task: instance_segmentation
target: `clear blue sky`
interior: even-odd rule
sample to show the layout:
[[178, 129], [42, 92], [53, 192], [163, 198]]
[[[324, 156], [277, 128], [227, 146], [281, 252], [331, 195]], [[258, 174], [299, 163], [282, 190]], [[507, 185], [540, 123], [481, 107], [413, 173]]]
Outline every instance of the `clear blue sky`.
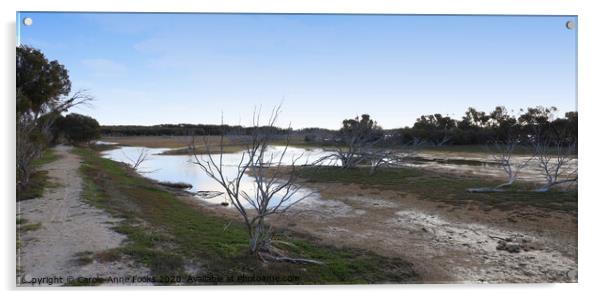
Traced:
[[[93, 116], [102, 124], [219, 123], [223, 111], [225, 123], [248, 125], [255, 106], [261, 106], [266, 110], [283, 101], [282, 126], [339, 128], [342, 119], [368, 112], [385, 128], [411, 126], [419, 115], [439, 113], [460, 119], [468, 105], [487, 112], [500, 104], [518, 113], [519, 108], [541, 105], [558, 107], [561, 112], [576, 110], [576, 29], [568, 30], [564, 24], [570, 20], [577, 24], [577, 17], [484, 16], [312, 15], [162, 14], [21, 13], [18, 17], [18, 34], [22, 43], [41, 49], [49, 58], [58, 60], [69, 69], [74, 89], [86, 89], [97, 99], [91, 107], [75, 111]], [[32, 17], [33, 26], [22, 26], [20, 20], [25, 17]]]

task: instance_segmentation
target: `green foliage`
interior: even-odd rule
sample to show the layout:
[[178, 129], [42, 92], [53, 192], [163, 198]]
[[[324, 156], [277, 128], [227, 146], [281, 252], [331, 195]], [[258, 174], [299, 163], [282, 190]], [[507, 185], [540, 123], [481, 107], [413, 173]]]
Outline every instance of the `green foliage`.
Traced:
[[66, 68], [56, 61], [49, 61], [41, 51], [27, 46], [16, 47], [16, 158], [17, 192], [21, 193], [28, 187], [35, 165], [32, 164], [34, 160], [40, 157], [42, 151], [47, 148], [51, 140], [51, 128], [55, 119], [64, 111], [88, 99], [80, 94], [67, 99], [64, 98], [70, 93], [71, 83]]
[[16, 48], [16, 77], [17, 99], [17, 113], [25, 113], [30, 111], [35, 114], [39, 114], [45, 111], [46, 106], [50, 106], [57, 103], [60, 97], [69, 94], [71, 88], [71, 84], [68, 73], [64, 66], [55, 60], [49, 61], [40, 50], [27, 46], [21, 46]]
[[345, 119], [342, 123], [342, 127], [339, 132], [346, 143], [353, 142], [368, 142], [377, 140], [383, 136], [382, 128], [377, 125], [376, 121], [370, 118], [369, 114], [364, 114], [360, 117], [356, 117], [351, 119]]
[[40, 158], [36, 159], [33, 163], [33, 166], [37, 168], [49, 163], [51, 163], [59, 159], [60, 157], [56, 152], [51, 149], [46, 149], [42, 154]]
[[385, 133], [388, 135], [385, 145], [396, 145], [406, 143], [416, 139], [431, 145], [483, 145], [498, 141], [506, 142], [510, 140], [517, 141], [521, 144], [527, 146], [532, 142], [535, 135], [545, 139], [557, 140], [564, 144], [576, 143], [577, 139], [577, 112], [567, 112], [563, 118], [556, 115], [557, 109], [553, 107], [544, 107], [540, 106], [519, 111], [519, 115], [515, 116], [503, 106], [499, 106], [489, 113], [469, 107], [461, 120], [455, 120], [440, 114], [424, 115], [418, 118], [412, 127], [389, 130]]
[[57, 119], [56, 126], [59, 132], [61, 132], [68, 141], [73, 143], [88, 142], [100, 138], [100, 125], [94, 118], [76, 113], [72, 113], [61, 118]]

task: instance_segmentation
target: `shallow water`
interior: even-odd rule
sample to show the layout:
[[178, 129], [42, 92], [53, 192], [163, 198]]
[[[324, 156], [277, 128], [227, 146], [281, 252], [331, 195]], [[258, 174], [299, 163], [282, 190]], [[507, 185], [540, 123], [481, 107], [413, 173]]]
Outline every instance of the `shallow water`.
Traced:
[[[192, 187], [189, 191], [195, 193], [209, 191], [216, 191], [223, 192], [222, 186], [204, 173], [199, 165], [194, 164], [195, 160], [194, 156], [184, 155], [159, 155], [163, 152], [170, 149], [164, 148], [153, 148], [124, 146], [120, 148], [104, 151], [102, 156], [116, 161], [130, 164], [140, 155], [141, 151], [146, 151], [148, 156], [138, 169], [139, 173], [144, 176], [159, 181], [191, 183]], [[294, 165], [309, 164], [327, 154], [319, 149], [306, 149], [289, 147], [286, 151], [282, 160], [282, 165], [291, 165], [294, 159], [298, 159]], [[223, 161], [224, 175], [228, 178], [233, 178], [237, 173], [237, 167], [243, 152], [223, 154]], [[305, 197], [318, 197], [317, 193], [308, 188], [302, 188], [289, 200], [287, 205], [292, 204]], [[245, 174], [241, 182], [241, 190], [251, 194], [255, 193], [255, 185], [252, 177]], [[272, 156], [278, 160], [285, 146], [271, 146], [266, 153], [267, 157]], [[198, 198], [216, 205], [227, 201], [225, 195], [210, 198], [200, 197]], [[199, 159], [208, 159], [209, 155], [198, 155]], [[219, 155], [213, 155], [214, 160], [218, 163]], [[275, 204], [279, 201], [275, 197], [270, 203]]]
[[[413, 157], [406, 165], [412, 167], [422, 168], [450, 173], [495, 178], [503, 180], [507, 178], [506, 174], [500, 164], [494, 161], [489, 153], [472, 153], [464, 155], [457, 153], [420, 153], [417, 157]], [[537, 159], [527, 156], [521, 156], [517, 155], [512, 158], [512, 164], [515, 165], [526, 163], [526, 166], [519, 171], [518, 180], [539, 183], [545, 183], [545, 177], [540, 167]], [[566, 174], [570, 173], [576, 170], [578, 166], [578, 159], [574, 158], [564, 167], [562, 172]]]
[[[193, 185], [189, 192], [223, 192], [223, 188], [215, 181], [206, 175], [198, 165], [194, 164], [194, 156], [184, 155], [159, 155], [168, 148], [153, 148], [124, 146], [119, 148], [104, 151], [103, 156], [113, 160], [130, 164], [138, 157], [141, 151], [146, 151], [148, 157], [137, 170], [141, 175], [158, 181], [177, 182], [187, 183]], [[416, 157], [412, 157], [406, 160], [406, 166], [460, 174], [493, 177], [504, 180], [505, 174], [500, 165], [493, 162], [488, 154], [483, 154], [464, 156], [460, 154], [440, 153], [419, 153]], [[308, 149], [293, 147], [288, 147], [281, 162], [284, 165], [291, 165], [295, 158], [295, 165], [310, 164], [333, 153], [319, 149]], [[224, 175], [230, 178], [235, 177], [243, 151], [236, 153], [223, 154]], [[521, 172], [519, 180], [538, 182], [545, 181], [534, 159]], [[319, 194], [310, 188], [301, 188], [290, 200], [286, 205], [295, 203], [299, 200], [308, 197], [312, 199], [307, 202], [313, 202], [320, 199]], [[252, 177], [245, 174], [241, 183], [241, 190], [250, 194], [255, 193], [255, 185]], [[276, 162], [285, 148], [285, 146], [270, 146], [266, 154], [266, 161], [272, 156]], [[199, 199], [214, 204], [219, 204], [228, 201], [224, 194], [210, 198], [203, 196], [198, 196]], [[569, 168], [577, 168], [577, 158], [570, 163]], [[322, 164], [337, 165], [335, 161], [330, 159]], [[208, 155], [199, 155], [199, 159], [208, 159]], [[517, 161], [527, 159], [529, 157], [516, 157]], [[213, 159], [219, 159], [219, 155], [213, 155]], [[273, 198], [273, 205], [277, 202], [277, 198]], [[249, 208], [251, 204], [246, 204]]]

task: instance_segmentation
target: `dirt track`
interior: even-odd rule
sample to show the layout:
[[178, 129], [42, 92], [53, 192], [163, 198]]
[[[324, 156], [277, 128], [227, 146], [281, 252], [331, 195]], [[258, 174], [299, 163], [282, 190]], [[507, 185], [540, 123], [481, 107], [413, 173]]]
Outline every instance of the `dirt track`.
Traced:
[[[16, 284], [24, 286], [32, 286], [32, 280], [51, 277], [62, 278], [65, 283], [68, 277], [79, 278], [91, 278], [99, 276], [123, 277], [133, 275], [146, 275], [148, 271], [133, 266], [131, 262], [122, 259], [117, 261], [101, 263], [94, 260], [90, 262], [82, 263], [81, 259], [82, 255], [92, 256], [96, 253], [109, 249], [119, 247], [124, 240], [124, 236], [111, 230], [112, 224], [118, 221], [105, 212], [83, 202], [81, 198], [82, 186], [82, 180], [79, 174], [80, 160], [78, 156], [70, 152], [71, 147], [63, 146], [58, 146], [54, 149], [61, 158], [42, 167], [48, 171], [51, 183], [57, 186], [44, 189], [44, 197], [18, 202], [17, 211], [22, 219], [26, 220], [28, 224], [40, 224], [38, 229], [27, 231], [18, 231], [21, 243], [17, 258], [18, 275]], [[42, 283], [41, 286], [48, 286], [48, 283]], [[51, 285], [59, 285], [62, 283], [54, 283]]]

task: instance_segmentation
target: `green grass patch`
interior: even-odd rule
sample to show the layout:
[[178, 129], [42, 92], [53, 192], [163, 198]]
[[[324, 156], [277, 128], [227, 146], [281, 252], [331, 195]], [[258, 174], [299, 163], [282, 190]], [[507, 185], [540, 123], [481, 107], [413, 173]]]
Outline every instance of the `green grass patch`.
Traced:
[[[341, 283], [410, 282], [418, 279], [410, 264], [402, 260], [379, 256], [370, 252], [324, 246], [306, 237], [278, 234], [278, 238], [293, 244], [288, 250], [291, 256], [320, 260], [326, 265], [297, 265], [285, 263], [264, 264], [247, 253], [248, 240], [246, 232], [241, 223], [230, 224], [228, 220], [208, 214], [179, 199], [129, 170], [122, 164], [101, 157], [92, 150], [79, 148], [74, 151], [84, 159], [81, 169], [84, 179], [84, 196], [89, 202], [110, 212], [117, 217], [125, 219], [114, 229], [128, 237], [128, 243], [119, 250], [150, 269], [154, 276], [186, 275], [184, 270], [192, 265], [200, 269], [198, 275], [211, 274], [224, 280], [209, 283], [249, 283], [253, 284], [276, 283]], [[194, 285], [199, 281], [186, 282]]]
[[421, 171], [412, 168], [396, 169], [389, 168], [378, 170], [374, 175], [369, 175], [369, 169], [361, 167], [348, 169], [343, 169], [339, 167], [304, 167], [299, 169], [299, 176], [306, 178], [311, 182], [337, 182], [339, 183], [386, 186], [396, 186], [405, 183], [409, 177], [415, 177], [421, 175]]
[[34, 231], [39, 229], [42, 227], [41, 223], [33, 223], [21, 225], [17, 228], [22, 232]]
[[506, 209], [528, 206], [572, 213], [577, 213], [577, 190], [570, 191], [552, 190], [546, 193], [534, 192], [536, 185], [524, 183], [517, 183], [506, 192], [488, 193], [470, 193], [465, 190], [469, 188], [482, 187], [492, 187], [504, 182], [496, 180], [456, 175], [443, 174], [415, 168], [393, 168], [378, 170], [374, 175], [368, 175], [368, 170], [360, 168], [352, 169], [344, 169], [337, 167], [322, 167], [318, 168], [301, 168], [298, 174], [310, 182], [331, 182], [359, 184], [368, 188], [372, 188], [401, 191], [415, 194], [420, 199], [426, 200], [441, 201], [452, 205], [463, 206], [469, 203], [482, 204], [485, 209], [497, 208]]
[[37, 168], [49, 163], [53, 162], [59, 159], [61, 157], [57, 153], [52, 150], [52, 148], [45, 149], [42, 153], [41, 157], [37, 159], [33, 162], [33, 167]]

